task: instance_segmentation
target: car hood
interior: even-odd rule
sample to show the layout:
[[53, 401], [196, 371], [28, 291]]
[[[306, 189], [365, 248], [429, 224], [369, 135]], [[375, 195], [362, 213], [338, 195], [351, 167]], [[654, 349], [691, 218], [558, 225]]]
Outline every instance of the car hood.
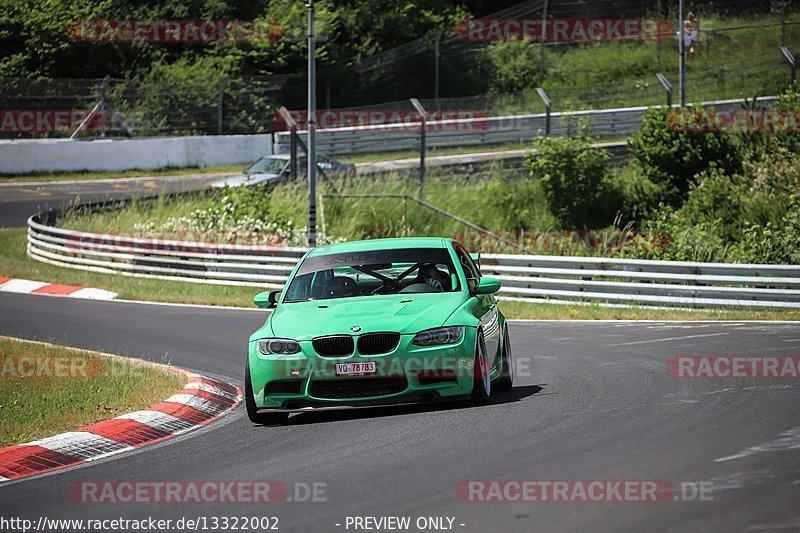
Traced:
[[351, 334], [353, 326], [360, 326], [359, 334], [390, 331], [408, 334], [431, 328], [442, 326], [450, 315], [464, 302], [465, 296], [457, 291], [453, 293], [421, 294], [408, 294], [385, 296], [372, 296], [323, 300], [280, 304], [273, 313], [268, 324], [275, 336], [304, 340], [308, 340], [322, 335]]
[[257, 173], [255, 174], [244, 174], [231, 177], [212, 183], [211, 186], [216, 188], [220, 188], [225, 186], [236, 187], [245, 185], [253, 185], [267, 181], [277, 179], [280, 175], [272, 173]]

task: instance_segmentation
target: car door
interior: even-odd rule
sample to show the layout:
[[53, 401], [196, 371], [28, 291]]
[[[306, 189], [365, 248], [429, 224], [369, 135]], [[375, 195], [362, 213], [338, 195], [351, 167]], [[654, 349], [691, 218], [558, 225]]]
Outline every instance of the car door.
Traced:
[[[493, 367], [496, 363], [496, 359], [499, 355], [500, 341], [501, 334], [499, 324], [499, 318], [497, 306], [497, 299], [494, 294], [488, 294], [486, 295], [475, 295], [477, 302], [476, 310], [483, 329], [486, 347]], [[472, 288], [477, 285], [481, 276], [480, 270], [468, 253], [462, 246], [456, 244], [454, 247], [459, 261], [468, 279], [468, 282]]]

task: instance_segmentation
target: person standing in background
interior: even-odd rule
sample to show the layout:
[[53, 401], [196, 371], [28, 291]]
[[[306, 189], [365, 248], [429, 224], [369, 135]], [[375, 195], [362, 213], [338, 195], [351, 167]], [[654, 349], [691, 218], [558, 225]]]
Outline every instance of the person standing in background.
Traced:
[[692, 59], [696, 54], [698, 46], [699, 22], [693, 13], [691, 11], [684, 22], [684, 31], [683, 36], [685, 43], [686, 54], [688, 59]]

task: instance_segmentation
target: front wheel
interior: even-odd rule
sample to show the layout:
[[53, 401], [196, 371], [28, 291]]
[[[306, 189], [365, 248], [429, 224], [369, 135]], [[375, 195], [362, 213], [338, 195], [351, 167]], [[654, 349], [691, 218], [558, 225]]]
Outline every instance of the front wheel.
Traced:
[[491, 393], [490, 365], [483, 335], [479, 330], [476, 340], [475, 357], [473, 367], [473, 386], [471, 394], [471, 399], [477, 404], [487, 404]]
[[250, 375], [249, 364], [246, 364], [245, 375], [245, 404], [248, 417], [253, 424], [266, 425], [280, 425], [287, 421], [288, 417], [288, 413], [259, 413], [258, 408], [255, 402]]
[[513, 374], [514, 372], [513, 357], [508, 331], [508, 326], [506, 323], [505, 327], [501, 357], [500, 376], [494, 384], [495, 390], [501, 392], [506, 392], [512, 389], [513, 385]]

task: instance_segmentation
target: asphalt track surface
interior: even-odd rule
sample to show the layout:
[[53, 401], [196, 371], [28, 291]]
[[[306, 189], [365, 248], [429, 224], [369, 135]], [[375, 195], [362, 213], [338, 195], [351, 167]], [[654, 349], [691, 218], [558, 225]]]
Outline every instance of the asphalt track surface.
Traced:
[[[412, 516], [455, 516], [454, 531], [797, 531], [800, 527], [800, 379], [768, 380], [674, 379], [665, 371], [666, 360], [675, 355], [800, 355], [800, 323], [643, 323], [517, 322], [510, 325], [518, 372], [515, 389], [482, 408], [460, 405], [383, 408], [342, 413], [301, 414], [279, 427], [257, 427], [248, 422], [242, 407], [204, 429], [156, 445], [71, 470], [0, 485], [0, 516], [31, 518], [170, 518], [208, 516], [278, 516], [280, 532], [345, 531], [346, 516]], [[162, 361], [166, 357], [179, 366], [242, 384], [246, 337], [265, 319], [263, 312], [60, 299], [43, 296], [0, 294], [0, 333]], [[179, 504], [86, 504], [73, 501], [67, 493], [71, 484], [81, 481], [128, 480], [266, 480], [294, 483], [325, 483], [326, 502], [259, 505]], [[457, 482], [475, 480], [665, 480], [678, 487], [683, 482], [711, 482], [710, 500], [649, 503], [467, 503], [456, 497]]]
[[33, 214], [52, 208], [61, 208], [72, 205], [125, 199], [135, 197], [155, 196], [165, 193], [177, 193], [204, 189], [212, 182], [230, 174], [207, 174], [164, 177], [140, 178], [121, 178], [98, 180], [86, 180], [65, 182], [0, 183], [0, 227], [24, 227], [28, 218]]

